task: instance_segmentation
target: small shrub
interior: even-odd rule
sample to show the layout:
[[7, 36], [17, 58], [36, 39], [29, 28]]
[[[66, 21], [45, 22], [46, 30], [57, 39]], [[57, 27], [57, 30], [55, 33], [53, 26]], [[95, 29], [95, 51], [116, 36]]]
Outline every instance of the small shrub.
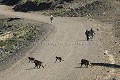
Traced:
[[6, 45], [6, 42], [2, 40], [0, 40], [0, 47], [2, 47]]

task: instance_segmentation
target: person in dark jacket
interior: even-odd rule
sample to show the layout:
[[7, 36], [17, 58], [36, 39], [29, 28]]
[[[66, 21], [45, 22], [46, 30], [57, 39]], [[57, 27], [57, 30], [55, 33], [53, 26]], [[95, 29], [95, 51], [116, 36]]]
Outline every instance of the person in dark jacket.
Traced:
[[92, 39], [95, 34], [94, 30], [91, 28], [90, 33], [92, 37]]
[[87, 40], [88, 42], [89, 38], [89, 31], [87, 29], [85, 33], [86, 34]]

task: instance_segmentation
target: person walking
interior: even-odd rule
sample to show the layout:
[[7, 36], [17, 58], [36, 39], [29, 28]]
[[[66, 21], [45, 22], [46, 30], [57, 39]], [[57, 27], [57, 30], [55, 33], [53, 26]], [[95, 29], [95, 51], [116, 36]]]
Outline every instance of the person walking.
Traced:
[[89, 38], [89, 31], [87, 29], [85, 33], [86, 34], [87, 40], [88, 42]]
[[54, 19], [52, 14], [50, 17], [51, 24], [52, 22], [53, 24], [53, 19]]
[[94, 30], [91, 28], [91, 30], [90, 30], [92, 38], [93, 38], [93, 37], [95, 34]]

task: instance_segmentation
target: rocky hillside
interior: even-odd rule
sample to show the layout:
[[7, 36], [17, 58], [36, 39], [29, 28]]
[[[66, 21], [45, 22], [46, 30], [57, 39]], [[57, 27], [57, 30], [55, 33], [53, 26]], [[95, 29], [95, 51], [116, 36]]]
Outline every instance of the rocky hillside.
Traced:
[[13, 5], [16, 7], [12, 8], [16, 11], [24, 11], [22, 12], [32, 11], [45, 10], [52, 9], [57, 7], [58, 8], [63, 8], [63, 4], [66, 3], [68, 3], [75, 0], [12, 0], [14, 1], [8, 0], [1, 0], [0, 2], [3, 4], [9, 5]]

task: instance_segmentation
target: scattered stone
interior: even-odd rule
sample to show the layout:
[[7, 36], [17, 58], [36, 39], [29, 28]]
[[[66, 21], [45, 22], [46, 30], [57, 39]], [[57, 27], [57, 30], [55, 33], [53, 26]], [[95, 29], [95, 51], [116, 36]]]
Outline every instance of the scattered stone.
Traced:
[[103, 12], [103, 16], [104, 15], [107, 13]]
[[120, 54], [120, 51], [119, 52]]
[[108, 54], [108, 50], [105, 50], [104, 53], [104, 55]]
[[115, 77], [110, 80], [117, 80]]
[[109, 73], [111, 71], [106, 71]]
[[99, 31], [98, 27], [97, 30], [98, 31]]
[[117, 42], [118, 41], [115, 41], [115, 45]]
[[117, 58], [116, 56], [115, 58]]
[[114, 47], [113, 45], [112, 47]]
[[44, 33], [39, 33], [42, 35]]
[[106, 55], [106, 53], [103, 54]]

